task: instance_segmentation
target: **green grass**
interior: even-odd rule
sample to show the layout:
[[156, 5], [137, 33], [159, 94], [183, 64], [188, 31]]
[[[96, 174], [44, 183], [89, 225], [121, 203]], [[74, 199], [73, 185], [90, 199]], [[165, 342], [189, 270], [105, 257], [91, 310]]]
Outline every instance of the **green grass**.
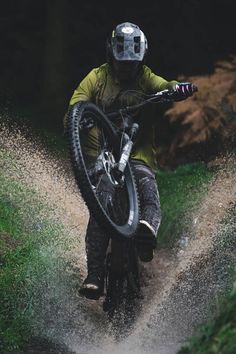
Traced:
[[53, 210], [48, 206], [44, 204], [35, 192], [12, 180], [6, 179], [1, 174], [0, 179], [0, 285], [0, 352], [4, 354], [15, 354], [22, 353], [21, 349], [30, 337], [35, 324], [38, 313], [43, 310], [43, 305], [40, 301], [39, 291], [43, 291], [52, 280], [48, 278], [52, 277], [55, 281], [55, 287], [61, 279], [66, 266], [63, 256], [63, 252], [67, 249], [67, 244], [61, 237], [65, 232], [62, 225], [56, 223], [53, 217]]
[[[158, 234], [159, 246], [166, 247], [173, 245], [180, 235], [188, 229], [192, 213], [201, 201], [206, 193], [209, 183], [215, 175], [213, 171], [209, 170], [205, 164], [201, 163], [197, 163], [191, 165], [181, 166], [174, 171], [161, 171], [157, 173], [157, 180], [158, 182], [162, 207], [162, 223]], [[235, 281], [232, 291], [226, 290], [219, 302], [217, 314], [215, 314], [215, 304], [211, 304], [214, 308], [214, 318], [209, 314], [210, 320], [198, 330], [198, 334], [190, 338], [178, 354], [236, 354], [236, 283]], [[232, 251], [236, 248], [235, 239], [235, 210], [234, 207], [223, 222], [222, 233], [220, 240], [220, 246], [224, 255], [224, 249], [228, 249], [227, 245], [231, 245]], [[232, 276], [232, 283], [236, 277]]]
[[[36, 192], [17, 182], [13, 179], [5, 178], [3, 173], [0, 178], [0, 261], [0, 352], [6, 354], [12, 353], [17, 354], [32, 335], [38, 313], [44, 311], [41, 301], [42, 296], [41, 292], [51, 283], [51, 287], [59, 287], [65, 280], [62, 274], [66, 267], [60, 252], [55, 256], [55, 249], [61, 250], [62, 254], [67, 247], [66, 241], [62, 241], [63, 227], [53, 220], [53, 210], [38, 196]], [[205, 166], [200, 164], [191, 166], [185, 166], [173, 172], [158, 172], [158, 179], [162, 201], [163, 219], [161, 234], [166, 244], [171, 243], [176, 235], [175, 225], [178, 219], [189, 206], [189, 199], [185, 198], [187, 193], [192, 193], [193, 186], [198, 191], [201, 183], [208, 181], [211, 175]], [[2, 159], [12, 159], [11, 155], [6, 154], [1, 156]], [[43, 327], [43, 323], [38, 323], [39, 327]], [[18, 163], [13, 159], [10, 163]]]
[[[63, 257], [63, 253], [68, 247], [67, 242], [63, 240], [64, 228], [53, 219], [53, 209], [47, 205], [41, 199], [36, 192], [0, 174], [0, 353], [5, 354], [22, 354], [22, 348], [32, 335], [35, 328], [37, 332], [48, 325], [42, 322], [37, 323], [37, 314], [43, 311], [50, 311], [50, 304], [42, 303], [43, 293], [46, 289], [52, 288], [54, 298], [48, 300], [54, 304], [60, 301], [55, 291], [65, 282], [65, 272], [67, 266]], [[214, 174], [203, 162], [189, 165], [181, 166], [174, 171], [158, 171], [156, 175], [160, 194], [162, 213], [162, 221], [158, 236], [158, 247], [171, 247], [188, 227], [191, 214], [203, 197]], [[235, 332], [235, 316], [236, 292], [235, 287], [223, 306], [226, 310], [220, 315], [219, 319], [206, 326], [200, 339], [193, 339], [191, 343], [182, 350], [181, 354], [188, 353], [204, 354], [209, 353], [236, 353], [232, 338], [236, 337]], [[64, 158], [65, 147], [64, 140], [53, 140], [51, 135], [41, 138], [52, 152], [59, 151], [59, 155]], [[6, 159], [13, 158], [5, 154]]]
[[236, 354], [236, 281], [231, 293], [226, 296], [221, 302], [219, 311], [219, 315], [213, 320], [209, 321], [206, 325], [201, 328], [199, 335], [190, 339], [188, 344], [187, 344], [177, 353], [182, 354]]
[[175, 171], [158, 171], [156, 175], [160, 196], [162, 215], [162, 220], [158, 234], [158, 245], [162, 247], [171, 247], [186, 229], [189, 225], [189, 221], [191, 216], [191, 212], [196, 208], [201, 199], [204, 195], [210, 182], [214, 175], [213, 171], [209, 170], [206, 164], [200, 162], [187, 165], [179, 166]]
[[218, 304], [212, 303], [214, 310], [209, 313], [208, 320], [205, 325], [200, 326], [193, 337], [189, 338], [183, 347], [177, 354], [236, 354], [236, 279], [235, 258], [234, 258], [236, 247], [236, 240], [235, 236], [236, 230], [236, 220], [235, 216], [236, 206], [235, 204], [222, 222], [222, 227], [220, 231], [219, 243], [218, 247], [222, 252], [223, 261], [227, 263], [228, 262], [227, 257], [231, 258], [229, 271], [229, 281], [233, 286], [233, 287], [229, 285], [225, 291], [218, 300]]

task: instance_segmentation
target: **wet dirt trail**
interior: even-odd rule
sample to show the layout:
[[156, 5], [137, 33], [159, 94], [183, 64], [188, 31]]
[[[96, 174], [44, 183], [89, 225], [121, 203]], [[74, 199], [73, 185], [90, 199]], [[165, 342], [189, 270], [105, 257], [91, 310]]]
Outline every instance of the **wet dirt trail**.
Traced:
[[[77, 354], [88, 353], [92, 354], [103, 353], [140, 353], [175, 354], [187, 338], [195, 332], [196, 328], [209, 317], [209, 311], [216, 312], [216, 300], [230, 283], [229, 269], [235, 262], [236, 245], [234, 239], [228, 239], [225, 235], [235, 233], [236, 229], [235, 220], [224, 221], [235, 204], [236, 196], [236, 159], [232, 158], [220, 162], [221, 166], [199, 207], [192, 215], [192, 223], [178, 246], [171, 250], [157, 250], [153, 261], [143, 265], [144, 280], [143, 285], [144, 298], [141, 312], [131, 332], [119, 344], [115, 341], [101, 307], [101, 301], [90, 301], [79, 297], [74, 286], [73, 291], [65, 286], [58, 296], [57, 312], [50, 304], [52, 297], [51, 288], [55, 287], [53, 276], [49, 287], [40, 292], [47, 310], [37, 314], [37, 320], [42, 326], [35, 326], [35, 337], [25, 350], [25, 354], [48, 353]], [[18, 182], [25, 186], [34, 190], [43, 202], [53, 208], [55, 219], [63, 223], [65, 230], [64, 236], [70, 245], [64, 256], [70, 265], [64, 277], [73, 278], [75, 283], [85, 275], [85, 261], [84, 238], [88, 217], [88, 212], [79, 194], [67, 162], [59, 160], [26, 138], [19, 132], [13, 134], [3, 127], [0, 131], [0, 169], [4, 177]], [[44, 333], [39, 331], [39, 327], [44, 327]], [[53, 251], [57, 255], [56, 245]]]

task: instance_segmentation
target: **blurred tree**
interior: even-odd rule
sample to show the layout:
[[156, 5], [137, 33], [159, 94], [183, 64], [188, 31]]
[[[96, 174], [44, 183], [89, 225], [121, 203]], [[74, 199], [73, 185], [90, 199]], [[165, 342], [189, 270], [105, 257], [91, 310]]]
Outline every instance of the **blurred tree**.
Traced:
[[137, 3], [135, 7], [128, 3], [124, 6], [118, 3], [112, 5], [108, 2], [79, 2], [75, 0], [43, 0], [39, 1], [25, 0], [19, 1], [9, 0], [2, 3], [0, 15], [0, 37], [1, 45], [0, 68], [0, 107], [7, 106], [9, 101], [16, 106], [16, 110], [24, 115], [27, 113], [36, 124], [42, 124], [47, 128], [54, 128], [60, 125], [71, 94], [78, 83], [86, 75], [90, 69], [103, 63], [105, 59], [105, 38], [117, 24], [124, 21], [130, 21], [138, 24], [147, 35], [149, 43], [149, 52], [148, 63], [156, 73], [171, 80], [181, 74], [185, 76], [211, 74], [214, 69], [214, 64], [217, 60], [227, 58], [228, 54], [236, 53], [236, 42], [233, 37], [235, 30], [235, 0], [217, 0], [213, 2], [208, 0], [174, 0], [157, 1], [147, 5]]
[[68, 2], [63, 0], [51, 0], [47, 2], [46, 9], [47, 13], [46, 32], [45, 52], [44, 61], [44, 81], [42, 89], [43, 89], [42, 95], [43, 105], [50, 110], [54, 110], [63, 114], [62, 110], [65, 104], [65, 101], [67, 86], [68, 51]]

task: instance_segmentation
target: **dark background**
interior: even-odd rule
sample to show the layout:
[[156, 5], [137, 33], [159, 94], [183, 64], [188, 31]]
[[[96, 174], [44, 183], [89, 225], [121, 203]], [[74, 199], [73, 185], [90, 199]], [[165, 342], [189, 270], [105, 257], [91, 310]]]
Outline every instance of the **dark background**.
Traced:
[[206, 75], [212, 72], [215, 61], [225, 58], [229, 55], [236, 52], [235, 27], [235, 0], [217, 0], [213, 1], [191, 0], [167, 0], [137, 3], [76, 1], [72, 0], [44, 0], [38, 1], [26, 0], [16, 1], [8, 0], [1, 4], [0, 19], [0, 41], [1, 45], [0, 66], [0, 107], [2, 112], [7, 112], [18, 120], [20, 116], [28, 117], [33, 123], [59, 132], [62, 128], [62, 119], [73, 91], [81, 79], [94, 67], [101, 65], [105, 60], [105, 42], [107, 37], [118, 23], [128, 21], [138, 24], [147, 36], [149, 47], [148, 65], [158, 74], [168, 79], [174, 79], [181, 75]]

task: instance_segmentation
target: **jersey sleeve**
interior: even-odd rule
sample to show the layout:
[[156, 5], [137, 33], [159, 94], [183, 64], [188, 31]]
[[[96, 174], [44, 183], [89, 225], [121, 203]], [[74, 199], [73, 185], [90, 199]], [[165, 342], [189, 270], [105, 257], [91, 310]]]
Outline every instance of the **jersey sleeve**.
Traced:
[[168, 81], [160, 76], [159, 76], [152, 72], [152, 70], [146, 66], [144, 66], [144, 74], [143, 76], [144, 84], [148, 92], [153, 93], [167, 89], [170, 89], [174, 87], [174, 85], [178, 83], [176, 80]]
[[[78, 86], [74, 91], [72, 96], [69, 102], [69, 107], [80, 101], [91, 101], [93, 96], [94, 96], [95, 87], [97, 80], [97, 69], [95, 68], [90, 71], [86, 77], [82, 80]], [[63, 121], [64, 131], [66, 131], [67, 121], [68, 111], [67, 111], [63, 118]]]
[[97, 80], [97, 71], [96, 69], [92, 69], [87, 76], [83, 79], [75, 90], [70, 100], [69, 105], [73, 105], [78, 102], [81, 101], [91, 101], [94, 94], [95, 87]]

